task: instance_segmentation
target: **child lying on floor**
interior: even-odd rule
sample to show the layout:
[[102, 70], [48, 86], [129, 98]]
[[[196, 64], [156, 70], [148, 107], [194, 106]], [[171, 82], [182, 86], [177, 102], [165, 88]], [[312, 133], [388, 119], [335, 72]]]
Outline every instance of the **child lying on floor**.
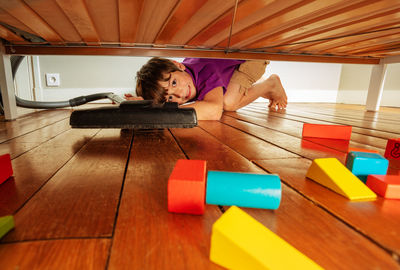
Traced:
[[286, 109], [287, 97], [278, 75], [272, 75], [267, 79], [256, 83], [264, 73], [268, 61], [253, 60], [247, 61], [242, 60], [216, 59], [186, 58], [182, 63], [162, 58], [151, 58], [137, 73], [136, 90], [138, 98], [126, 94], [126, 99], [145, 99], [152, 100], [156, 103], [163, 103], [167, 101], [176, 102], [184, 107], [194, 107], [198, 120], [220, 120], [223, 111], [234, 111], [250, 103], [260, 97], [269, 99], [269, 107], [274, 110]]

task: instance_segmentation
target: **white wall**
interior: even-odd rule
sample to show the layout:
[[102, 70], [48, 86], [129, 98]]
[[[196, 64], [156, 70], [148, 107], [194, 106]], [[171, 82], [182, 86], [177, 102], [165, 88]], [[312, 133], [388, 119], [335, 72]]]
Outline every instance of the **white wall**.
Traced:
[[[341, 75], [337, 100], [338, 103], [353, 104], [360, 104], [365, 105], [368, 89], [370, 76], [372, 69], [372, 65], [358, 65], [344, 64], [342, 67]], [[385, 106], [400, 107], [400, 64], [388, 64], [387, 71], [383, 91], [381, 106]]]
[[[29, 70], [24, 70], [24, 63], [17, 74], [19, 78], [17, 84], [19, 94], [23, 93], [22, 97], [27, 98], [34, 96], [39, 100], [51, 101], [64, 100], [78, 96], [101, 92], [106, 92], [110, 91], [120, 95], [127, 93], [134, 93], [136, 72], [150, 58], [144, 57], [114, 56], [38, 56], [41, 88], [36, 90], [35, 96], [26, 94], [33, 90], [23, 91], [24, 87], [32, 87], [32, 78], [29, 79]], [[356, 104], [365, 104], [372, 65], [362, 65], [318, 63], [272, 61], [265, 71], [264, 78], [273, 73], [278, 74], [287, 92], [289, 102], [320, 102]], [[400, 107], [400, 75], [400, 64], [389, 64], [381, 105], [386, 106], [395, 106]], [[45, 73], [59, 73], [61, 83], [59, 87], [46, 87]], [[183, 59], [173, 58], [179, 61]]]
[[337, 97], [337, 103], [354, 104], [366, 104], [367, 93], [369, 85], [372, 66], [370, 65], [361, 65], [344, 64], [342, 67], [339, 89]]
[[[54, 100], [70, 98], [80, 95], [106, 91], [110, 91], [120, 94], [130, 92], [134, 92], [135, 80], [135, 75], [138, 70], [149, 58], [143, 57], [99, 56], [39, 56], [44, 100]], [[278, 74], [281, 78], [288, 95], [290, 102], [336, 102], [337, 92], [341, 68], [341, 64], [328, 64], [296, 62], [282, 62], [274, 61], [268, 66], [264, 78], [273, 73]], [[45, 73], [60, 73], [61, 87], [47, 87], [45, 83]]]
[[[40, 76], [43, 88], [43, 97], [45, 101], [58, 100], [63, 100], [75, 97], [81, 95], [103, 92], [113, 92], [120, 95], [127, 93], [133, 93], [135, 88], [135, 81], [136, 71], [149, 59], [144, 57], [101, 56], [39, 56], [40, 68]], [[46, 73], [60, 73], [60, 86], [56, 87], [49, 87], [46, 85], [45, 76]]]
[[318, 102], [335, 103], [338, 89], [341, 69], [341, 64], [321, 63], [290, 62], [276, 61], [272, 61], [266, 70], [266, 72], [263, 77], [268, 77], [269, 75], [274, 73], [279, 75], [288, 97], [288, 102]]

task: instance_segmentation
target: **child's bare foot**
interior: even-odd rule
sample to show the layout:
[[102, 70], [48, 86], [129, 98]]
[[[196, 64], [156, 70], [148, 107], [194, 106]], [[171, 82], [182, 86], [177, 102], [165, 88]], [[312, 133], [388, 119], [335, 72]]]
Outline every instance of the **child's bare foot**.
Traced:
[[285, 109], [287, 105], [287, 96], [285, 91], [280, 80], [279, 76], [275, 74], [273, 74], [264, 82], [267, 86], [266, 89], [266, 93], [262, 96], [265, 98], [269, 99], [269, 108], [273, 110], [277, 110]]

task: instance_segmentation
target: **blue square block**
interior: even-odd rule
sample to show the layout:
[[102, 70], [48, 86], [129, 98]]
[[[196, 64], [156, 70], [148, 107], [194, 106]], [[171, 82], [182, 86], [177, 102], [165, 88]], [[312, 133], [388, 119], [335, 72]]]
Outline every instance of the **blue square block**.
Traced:
[[361, 180], [365, 183], [367, 179], [368, 175], [372, 174], [379, 175], [383, 175], [387, 174], [387, 172], [389, 161], [379, 154], [375, 153], [361, 152], [357, 152], [349, 152], [347, 159], [346, 166], [349, 170]]

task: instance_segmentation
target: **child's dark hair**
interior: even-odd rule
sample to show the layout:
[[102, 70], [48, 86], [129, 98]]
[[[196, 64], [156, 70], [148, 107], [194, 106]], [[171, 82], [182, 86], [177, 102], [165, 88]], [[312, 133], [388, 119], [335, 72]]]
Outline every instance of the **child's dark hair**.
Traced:
[[142, 97], [146, 100], [153, 100], [153, 102], [158, 104], [166, 102], [166, 89], [162, 87], [159, 83], [161, 81], [168, 81], [164, 78], [164, 74], [166, 74], [177, 71], [181, 71], [173, 62], [167, 59], [155, 57], [151, 59], [144, 65], [141, 68], [137, 73], [136, 82], [136, 91], [137, 95]]

